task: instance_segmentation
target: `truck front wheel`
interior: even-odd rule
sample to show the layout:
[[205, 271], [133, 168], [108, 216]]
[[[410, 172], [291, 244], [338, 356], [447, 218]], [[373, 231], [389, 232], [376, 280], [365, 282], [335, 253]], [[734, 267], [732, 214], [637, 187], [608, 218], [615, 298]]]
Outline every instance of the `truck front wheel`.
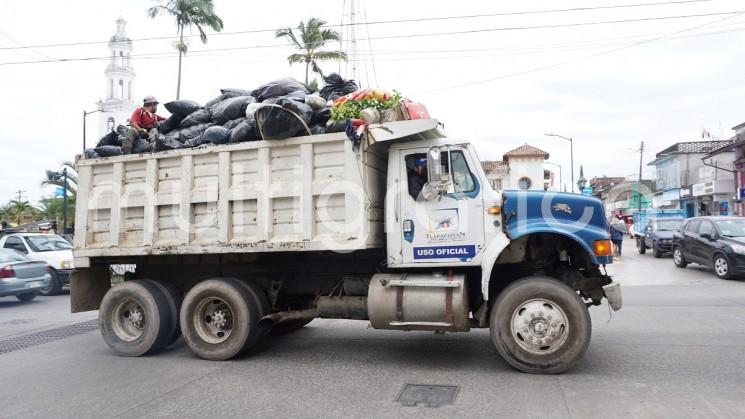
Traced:
[[492, 307], [490, 321], [491, 336], [498, 352], [504, 360], [517, 369], [529, 373], [555, 374], [564, 372], [573, 366], [585, 352], [590, 342], [591, 330], [591, 320], [585, 304], [574, 290], [568, 286], [554, 279], [543, 277], [531, 277], [516, 281], [503, 290]]
[[201, 358], [211, 360], [227, 360], [240, 354], [255, 344], [264, 333], [259, 327], [261, 305], [245, 285], [232, 278], [220, 278], [201, 282], [192, 288], [185, 296], [180, 313], [180, 323], [184, 339], [192, 351]]
[[646, 245], [644, 239], [645, 238], [637, 237], [636, 241], [637, 249], [639, 254], [645, 254], [646, 252]]

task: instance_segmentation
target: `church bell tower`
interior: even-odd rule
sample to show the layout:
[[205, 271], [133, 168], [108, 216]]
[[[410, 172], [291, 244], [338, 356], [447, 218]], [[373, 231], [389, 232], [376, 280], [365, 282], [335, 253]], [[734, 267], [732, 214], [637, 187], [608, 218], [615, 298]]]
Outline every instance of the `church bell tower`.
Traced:
[[116, 22], [116, 32], [110, 39], [108, 45], [110, 53], [110, 59], [105, 71], [106, 84], [105, 89], [105, 97], [96, 104], [101, 111], [99, 115], [99, 137], [104, 135], [120, 124], [127, 125], [128, 120], [137, 105], [134, 96], [134, 83], [135, 73], [131, 63], [132, 40], [126, 35], [126, 21], [120, 17]]

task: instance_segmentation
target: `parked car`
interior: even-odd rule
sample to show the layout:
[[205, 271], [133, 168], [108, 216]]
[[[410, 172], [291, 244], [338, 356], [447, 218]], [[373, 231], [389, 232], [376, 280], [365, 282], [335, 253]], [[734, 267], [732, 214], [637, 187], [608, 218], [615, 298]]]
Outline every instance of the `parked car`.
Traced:
[[650, 218], [645, 227], [642, 236], [637, 236], [637, 249], [640, 254], [645, 254], [647, 249], [652, 249], [654, 258], [659, 258], [664, 254], [672, 251], [672, 247], [673, 231], [679, 229], [684, 220], [683, 218]]
[[0, 248], [15, 250], [27, 256], [31, 260], [42, 261], [50, 266], [51, 282], [38, 292], [43, 295], [53, 295], [58, 294], [63, 286], [69, 284], [69, 277], [74, 268], [72, 250], [72, 245], [66, 240], [55, 234], [29, 233], [11, 233], [0, 238]]
[[689, 262], [713, 267], [714, 272], [720, 279], [727, 279], [733, 276], [745, 275], [745, 218], [721, 216], [713, 216], [709, 217], [696, 217], [688, 219], [673, 236], [673, 260], [676, 266], [682, 268], [686, 267]]
[[51, 281], [50, 268], [44, 261], [32, 261], [26, 256], [14, 250], [6, 249], [0, 249], [0, 297], [10, 296], [14, 296], [21, 301], [31, 301], [38, 295], [41, 289], [48, 287]]

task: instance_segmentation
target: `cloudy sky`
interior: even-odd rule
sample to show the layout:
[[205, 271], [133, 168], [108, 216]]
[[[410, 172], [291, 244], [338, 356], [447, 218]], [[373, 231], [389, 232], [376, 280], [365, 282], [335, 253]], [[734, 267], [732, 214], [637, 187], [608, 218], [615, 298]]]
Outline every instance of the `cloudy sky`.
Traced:
[[[576, 172], [582, 163], [586, 176], [625, 176], [638, 172], [638, 142], [646, 142], [645, 164], [670, 143], [700, 139], [703, 128], [724, 139], [732, 135], [731, 127], [745, 121], [745, 5], [741, 1], [713, 0], [696, 1], [618, 0], [488, 2], [358, 0], [355, 19], [371, 24], [357, 27], [358, 54], [352, 58], [362, 85], [396, 90], [427, 105], [432, 115], [444, 123], [449, 135], [476, 142], [482, 159], [500, 159], [503, 153], [526, 142], [550, 152], [551, 160], [564, 166], [564, 182], [569, 180], [569, 151], [567, 142], [542, 135], [551, 132], [574, 138]], [[171, 39], [144, 40], [175, 35], [174, 22], [167, 17], [147, 18], [146, 9], [157, 2], [146, 0], [88, 0], [24, 2], [0, 0], [0, 201], [7, 202], [19, 188], [32, 202], [52, 192], [39, 186], [45, 170], [82, 152], [82, 110], [92, 110], [105, 92], [106, 42], [115, 30], [114, 20], [121, 15], [128, 21], [127, 34], [134, 39], [135, 97], [154, 94], [164, 102], [175, 97], [177, 60]], [[272, 79], [288, 75], [303, 79], [303, 67], [290, 67], [284, 58], [293, 51], [283, 41], [274, 39], [273, 31], [314, 15], [336, 25], [348, 20], [349, 0], [256, 2], [215, 0], [216, 12], [225, 20], [224, 34], [212, 35], [204, 46], [194, 37], [184, 64], [182, 97], [204, 102], [217, 94], [220, 87], [252, 88]], [[352, 64], [326, 63], [323, 69], [352, 74]], [[88, 143], [97, 141], [96, 115], [89, 117]], [[349, 25], [334, 28], [349, 33]], [[72, 43], [77, 46], [45, 46]]]

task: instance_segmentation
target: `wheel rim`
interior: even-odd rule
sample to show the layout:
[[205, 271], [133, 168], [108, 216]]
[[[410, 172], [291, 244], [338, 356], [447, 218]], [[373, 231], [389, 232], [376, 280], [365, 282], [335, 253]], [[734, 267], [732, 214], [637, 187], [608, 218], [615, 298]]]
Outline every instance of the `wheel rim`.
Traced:
[[232, 332], [234, 324], [234, 316], [231, 307], [223, 300], [218, 298], [210, 297], [201, 300], [197, 305], [192, 316], [192, 320], [196, 331], [200, 338], [209, 343], [216, 344], [223, 342], [228, 339]]
[[511, 321], [511, 330], [513, 338], [521, 348], [533, 354], [547, 354], [552, 353], [560, 349], [567, 339], [569, 330], [569, 323], [565, 312], [554, 302], [544, 299], [532, 299], [520, 305], [514, 310]]
[[727, 262], [724, 258], [720, 257], [715, 260], [715, 272], [720, 276], [724, 276], [726, 275], [728, 270], [728, 266]]
[[676, 248], [673, 253], [673, 257], [674, 261], [676, 264], [680, 264], [682, 260], [682, 256], [680, 250]]
[[118, 303], [114, 309], [112, 326], [113, 330], [117, 337], [125, 341], [135, 341], [143, 335], [146, 324], [146, 320], [145, 311], [142, 306], [137, 300], [130, 298], [125, 298]]

